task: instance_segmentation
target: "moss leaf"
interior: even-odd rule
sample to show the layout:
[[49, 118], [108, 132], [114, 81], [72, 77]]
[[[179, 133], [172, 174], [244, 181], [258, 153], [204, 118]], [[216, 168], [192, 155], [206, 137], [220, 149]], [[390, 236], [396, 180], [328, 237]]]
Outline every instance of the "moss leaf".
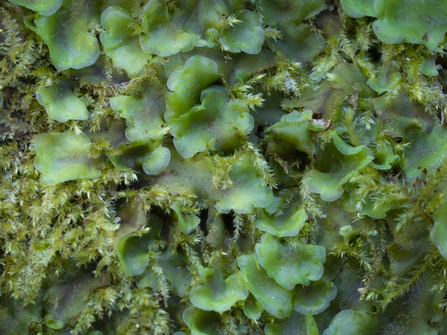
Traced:
[[119, 231], [117, 232], [117, 236], [115, 240], [115, 246], [121, 266], [125, 274], [129, 276], [137, 276], [142, 274], [145, 270], [149, 263], [149, 255], [148, 253], [151, 242], [160, 236], [161, 229], [163, 224], [160, 218], [152, 214], [148, 224], [150, 231], [147, 233], [142, 235], [138, 233], [123, 233]]
[[195, 307], [188, 307], [183, 313], [183, 319], [184, 321], [191, 331], [191, 335], [223, 335], [227, 333], [224, 331], [222, 322], [220, 317], [218, 313], [211, 311], [204, 311], [199, 309]]
[[75, 95], [73, 91], [74, 89], [73, 84], [68, 81], [62, 81], [49, 86], [41, 86], [36, 92], [36, 96], [39, 103], [45, 107], [48, 115], [57, 121], [61, 122], [65, 122], [69, 120], [87, 120], [89, 116], [86, 105], [80, 98]]
[[319, 193], [321, 197], [324, 201], [331, 202], [336, 200], [344, 193], [343, 186], [357, 171], [369, 164], [374, 158], [371, 149], [363, 145], [355, 147], [350, 146], [341, 139], [334, 130], [333, 135], [334, 140], [333, 145], [329, 145], [324, 152], [324, 157], [320, 156], [317, 167], [325, 171], [311, 170], [303, 177], [303, 181], [312, 192]]
[[251, 11], [246, 10], [236, 13], [235, 19], [242, 21], [233, 26], [223, 30], [219, 38], [219, 40], [222, 46], [223, 50], [234, 53], [238, 53], [242, 51], [249, 54], [258, 54], [261, 50], [265, 35], [262, 26], [262, 21], [258, 14]]
[[228, 91], [224, 87], [218, 86], [213, 86], [202, 91], [201, 96], [201, 100], [202, 104], [194, 107], [177, 119], [172, 120], [170, 124], [174, 138], [174, 144], [178, 152], [185, 158], [190, 158], [198, 152], [204, 151], [208, 147], [212, 145], [218, 150], [225, 151], [232, 150], [240, 146], [241, 142], [240, 138], [253, 129], [254, 121], [245, 103], [240, 100], [234, 99], [229, 99]]
[[352, 17], [356, 18], [360, 18], [366, 16], [371, 16], [375, 17], [376, 13], [374, 9], [374, 4], [375, 0], [341, 0], [342, 7], [346, 14]]
[[375, 33], [380, 40], [385, 43], [391, 44], [407, 42], [409, 43], [424, 44], [430, 49], [434, 51], [438, 50], [438, 45], [443, 41], [447, 28], [447, 0], [430, 0], [424, 1], [423, 6], [417, 1], [383, 0], [376, 0], [374, 5], [378, 20], [373, 23], [373, 28]]
[[297, 285], [295, 289], [295, 295], [293, 301], [293, 306], [294, 310], [304, 315], [315, 315], [321, 313], [329, 307], [330, 303], [336, 296], [337, 292], [337, 288], [332, 282], [326, 283], [322, 281], [317, 282], [313, 283], [306, 287], [301, 285]]
[[134, 35], [132, 30], [128, 27], [133, 23], [133, 20], [129, 13], [123, 8], [116, 6], [112, 6], [103, 11], [101, 18], [101, 23], [104, 29], [100, 36], [100, 40], [107, 54], [115, 63], [118, 68], [124, 69], [131, 78], [136, 76], [142, 72], [150, 56], [143, 52], [140, 46], [138, 36]]
[[19, 5], [23, 6], [35, 12], [39, 12], [40, 15], [46, 16], [54, 14], [61, 6], [63, 2], [63, 0], [10, 0], [10, 2]]
[[41, 134], [36, 137], [35, 142], [36, 157], [34, 161], [34, 165], [42, 174], [43, 179], [50, 185], [54, 185], [64, 181], [82, 178], [89, 178], [91, 179], [99, 177], [101, 173], [92, 162], [88, 155], [90, 142], [89, 138], [83, 133], [77, 135], [70, 132], [64, 133], [53, 133]]
[[140, 37], [140, 44], [142, 49], [145, 53], [157, 55], [163, 57], [174, 55], [180, 52], [187, 52], [194, 48], [199, 36], [191, 34], [177, 28], [175, 24], [171, 22], [166, 2], [162, 0], [150, 0], [143, 9], [143, 16], [142, 23], [145, 34]]
[[[99, 24], [99, 8], [98, 3], [93, 4], [81, 2], [64, 6], [55, 13], [49, 16], [39, 16], [34, 22], [37, 28], [37, 32], [45, 41], [50, 51], [50, 57], [53, 64], [59, 72], [70, 68], [79, 69], [89, 66], [95, 63], [99, 55], [99, 44], [97, 38], [88, 30]], [[90, 6], [90, 10], [85, 10], [85, 6]]]
[[292, 309], [292, 305], [293, 291], [290, 291], [277, 284], [277, 282], [269, 277], [266, 272], [256, 261], [253, 255], [246, 255], [238, 257], [237, 261], [249, 290], [262, 306], [265, 310], [280, 319], [285, 318], [290, 316]]
[[163, 116], [164, 106], [162, 94], [152, 87], [148, 87], [144, 91], [138, 98], [129, 96], [118, 96], [110, 98], [110, 105], [114, 111], [120, 111], [120, 115], [125, 118], [127, 127], [126, 132], [126, 136], [129, 141], [135, 141], [148, 138], [156, 140], [162, 138], [166, 132], [163, 128], [164, 124]]
[[218, 71], [216, 62], [208, 58], [201, 56], [193, 56], [186, 61], [184, 66], [181, 66], [175, 69], [170, 75], [167, 84], [168, 88], [175, 92], [170, 92], [166, 93], [166, 99], [167, 111], [165, 114], [165, 120], [169, 123], [172, 118], [178, 118], [195, 105], [199, 103], [199, 99], [202, 91], [213, 83], [218, 79]]
[[217, 312], [223, 312], [230, 309], [237, 301], [246, 299], [248, 295], [248, 290], [240, 274], [233, 274], [225, 278], [224, 274], [220, 271], [212, 268], [204, 268], [199, 271], [199, 282], [190, 291], [189, 297], [193, 305], [203, 310], [213, 310]]
[[292, 290], [296, 284], [301, 284], [307, 287], [313, 281], [320, 279], [324, 271], [323, 265], [326, 259], [326, 251], [324, 247], [315, 245], [309, 245], [303, 244], [297, 240], [292, 244], [287, 244], [282, 242], [277, 238], [267, 233], [261, 237], [261, 242], [256, 245], [256, 250], [257, 258], [266, 271], [269, 277], [273, 278], [280, 285], [288, 290]]

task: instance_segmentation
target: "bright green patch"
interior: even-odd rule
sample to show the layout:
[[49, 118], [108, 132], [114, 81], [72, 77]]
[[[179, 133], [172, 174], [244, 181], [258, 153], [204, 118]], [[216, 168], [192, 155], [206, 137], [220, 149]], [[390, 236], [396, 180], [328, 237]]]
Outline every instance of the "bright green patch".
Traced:
[[89, 116], [86, 105], [74, 92], [74, 84], [68, 81], [62, 81], [49, 86], [42, 86], [37, 90], [36, 95], [38, 102], [45, 107], [49, 116], [59, 122], [66, 122], [69, 120], [87, 120]]
[[102, 44], [108, 56], [112, 58], [118, 68], [125, 70], [130, 77], [134, 77], [141, 73], [149, 58], [147, 54], [142, 51], [139, 42], [138, 36], [134, 35], [129, 26], [133, 23], [133, 20], [129, 13], [123, 8], [116, 6], [112, 6], [103, 11], [101, 18], [101, 24], [105, 30], [101, 33], [100, 38]]
[[34, 161], [34, 166], [42, 173], [42, 177], [47, 184], [54, 185], [64, 181], [82, 178], [87, 178], [91, 179], [99, 177], [101, 173], [94, 165], [88, 154], [89, 152], [90, 141], [88, 137], [82, 133], [78, 135], [69, 132], [63, 133], [53, 133], [41, 134], [36, 137], [35, 142], [36, 157]]
[[218, 77], [218, 71], [216, 62], [208, 58], [201, 56], [193, 56], [186, 61], [184, 66], [177, 67], [170, 75], [167, 84], [168, 88], [174, 92], [166, 93], [166, 99], [167, 111], [165, 114], [166, 121], [170, 122], [171, 119], [178, 118], [195, 105], [199, 103], [199, 100], [202, 90], [214, 83]]
[[67, 7], [63, 7], [53, 14], [49, 16], [40, 16], [34, 20], [36, 31], [44, 40], [48, 46], [52, 63], [59, 71], [65, 70], [70, 68], [79, 69], [89, 66], [95, 63], [99, 55], [100, 50], [98, 40], [90, 31], [95, 25], [99, 25], [98, 3], [91, 4], [91, 10], [85, 11], [85, 2], [80, 2]]
[[245, 300], [248, 295], [248, 291], [243, 280], [241, 275], [237, 274], [233, 274], [225, 278], [224, 274], [220, 271], [212, 268], [204, 268], [199, 271], [199, 281], [190, 291], [189, 296], [193, 305], [203, 310], [221, 312], [223, 312], [229, 309], [239, 300]]
[[220, 35], [219, 40], [222, 46], [223, 50], [235, 53], [244, 52], [250, 54], [258, 54], [261, 50], [265, 36], [263, 31], [261, 18], [255, 13], [251, 11], [242, 11], [236, 14], [235, 19], [242, 21], [233, 26], [222, 31]]
[[323, 265], [326, 259], [326, 251], [324, 247], [320, 246], [303, 244], [297, 240], [292, 243], [286, 243], [282, 242], [277, 238], [267, 233], [262, 236], [261, 242], [256, 245], [256, 250], [257, 258], [266, 271], [269, 277], [273, 278], [277, 283], [288, 290], [293, 290], [296, 284], [301, 284], [307, 287], [313, 281], [320, 279], [324, 271]]
[[320, 314], [329, 307], [330, 303], [336, 296], [337, 292], [337, 288], [332, 282], [326, 283], [322, 281], [318, 281], [307, 286], [297, 285], [295, 289], [295, 295], [293, 301], [293, 306], [294, 310], [304, 315], [313, 315]]
[[285, 318], [290, 316], [292, 309], [292, 305], [293, 291], [289, 291], [277, 284], [275, 280], [271, 279], [266, 272], [257, 262], [252, 254], [240, 256], [237, 261], [249, 290], [266, 311], [280, 319]]
[[213, 86], [201, 92], [201, 105], [197, 105], [178, 118], [171, 120], [170, 124], [174, 138], [174, 144], [178, 152], [185, 158], [190, 158], [198, 152], [204, 151], [209, 147], [213, 147], [220, 151], [230, 151], [240, 146], [242, 137], [246, 135], [253, 127], [254, 122], [245, 103], [243, 101], [235, 99], [229, 99], [228, 91], [223, 87], [217, 86]]
[[393, 44], [406, 42], [411, 43], [424, 44], [430, 49], [434, 51], [439, 50], [438, 45], [442, 42], [447, 31], [447, 0], [428, 0], [423, 2], [417, 1], [387, 0], [375, 0], [375, 7], [378, 20], [373, 23], [374, 32], [383, 43]]
[[143, 10], [142, 26], [143, 26], [145, 34], [140, 37], [140, 44], [143, 51], [148, 54], [154, 54], [163, 57], [174, 55], [180, 52], [187, 52], [193, 49], [199, 37], [188, 33], [180, 29], [173, 23], [171, 21], [166, 2], [161, 0], [151, 0], [146, 5]]

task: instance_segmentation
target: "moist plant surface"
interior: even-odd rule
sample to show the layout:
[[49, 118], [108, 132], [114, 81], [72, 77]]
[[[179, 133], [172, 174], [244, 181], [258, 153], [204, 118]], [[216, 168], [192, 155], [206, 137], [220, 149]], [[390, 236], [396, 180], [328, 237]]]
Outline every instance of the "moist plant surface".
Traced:
[[234, 334], [301, 335], [447, 334], [447, 136], [445, 117], [447, 110], [447, 0], [393, 0], [0, 0], [0, 334], [56, 334], [115, 335], [127, 334], [226, 335]]

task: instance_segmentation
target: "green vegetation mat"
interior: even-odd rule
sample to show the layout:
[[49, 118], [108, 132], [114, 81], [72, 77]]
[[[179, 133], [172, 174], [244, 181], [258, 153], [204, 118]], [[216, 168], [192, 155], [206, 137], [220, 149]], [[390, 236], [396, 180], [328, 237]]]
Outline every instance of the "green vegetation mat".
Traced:
[[105, 335], [137, 334], [249, 335], [424, 335], [447, 334], [447, 134], [444, 116], [447, 112], [447, 0], [0, 0], [0, 335], [72, 334]]

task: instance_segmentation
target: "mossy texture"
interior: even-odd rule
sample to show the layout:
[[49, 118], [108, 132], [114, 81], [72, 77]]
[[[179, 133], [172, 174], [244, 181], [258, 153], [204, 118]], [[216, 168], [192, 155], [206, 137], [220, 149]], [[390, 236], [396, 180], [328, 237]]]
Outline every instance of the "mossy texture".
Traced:
[[184, 0], [29, 0], [2, 0], [0, 10], [0, 335], [45, 334], [120, 335], [125, 334], [226, 335], [447, 334], [447, 155], [445, 119], [447, 109], [446, 2], [431, 0]]

